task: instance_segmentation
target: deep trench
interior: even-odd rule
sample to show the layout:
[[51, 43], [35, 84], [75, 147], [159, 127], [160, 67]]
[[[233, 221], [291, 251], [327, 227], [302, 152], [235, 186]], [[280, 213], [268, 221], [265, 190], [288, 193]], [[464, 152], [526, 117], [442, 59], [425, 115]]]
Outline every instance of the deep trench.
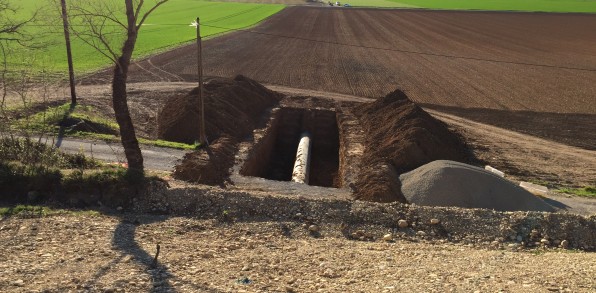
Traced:
[[250, 158], [245, 162], [240, 173], [245, 176], [259, 177], [271, 180], [282, 181], [290, 181], [298, 145], [302, 133], [306, 131], [310, 132], [312, 144], [309, 185], [328, 187], [339, 187], [338, 173], [339, 167], [339, 133], [335, 111], [310, 109], [282, 108], [274, 119], [266, 136], [261, 143], [253, 147]]

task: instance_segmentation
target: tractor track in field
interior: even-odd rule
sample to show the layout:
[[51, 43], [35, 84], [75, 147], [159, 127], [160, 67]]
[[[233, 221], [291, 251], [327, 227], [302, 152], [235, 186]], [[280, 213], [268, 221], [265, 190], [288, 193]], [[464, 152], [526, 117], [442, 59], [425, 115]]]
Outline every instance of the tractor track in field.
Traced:
[[[596, 27], [596, 15], [570, 14], [434, 11], [370, 9], [342, 9], [297, 6], [289, 7], [248, 31], [235, 32], [204, 42], [204, 70], [206, 76], [231, 77], [242, 74], [267, 84], [375, 98], [382, 96], [396, 88], [402, 88], [412, 100], [425, 106], [478, 121], [591, 150], [596, 150], [596, 134], [586, 131], [596, 118], [596, 39], [589, 28]], [[194, 44], [151, 57], [132, 68], [129, 75], [131, 82], [196, 80], [196, 48]], [[84, 84], [103, 83], [107, 72], [101, 72], [83, 79]], [[512, 114], [524, 113], [527, 117], [517, 117], [513, 123], [506, 122]]]

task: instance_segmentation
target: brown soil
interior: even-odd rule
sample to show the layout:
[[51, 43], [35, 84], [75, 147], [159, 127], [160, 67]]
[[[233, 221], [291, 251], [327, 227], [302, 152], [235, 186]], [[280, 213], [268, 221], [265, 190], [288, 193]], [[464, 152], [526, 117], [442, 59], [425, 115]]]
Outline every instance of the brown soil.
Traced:
[[[539, 123], [507, 124], [503, 127], [525, 130], [530, 134], [580, 147], [596, 145], [593, 131], [585, 132], [585, 120], [573, 115], [563, 117], [557, 113], [588, 115], [593, 120], [596, 113], [596, 39], [588, 28], [596, 27], [596, 15], [524, 13], [390, 10], [378, 9], [336, 9], [305, 7], [289, 7], [251, 30], [259, 34], [239, 32], [206, 41], [204, 45], [206, 75], [228, 77], [243, 74], [263, 83], [367, 97], [381, 97], [396, 88], [403, 89], [414, 102], [429, 105], [452, 107], [459, 110], [467, 118], [477, 117], [472, 108], [497, 110], [483, 117], [481, 122], [494, 125], [509, 120], [507, 114], [511, 111], [525, 111], [533, 116], [540, 115]], [[196, 68], [195, 47], [191, 45], [150, 58], [131, 69], [130, 77], [132, 81], [177, 80], [194, 81]], [[313, 42], [304, 39], [320, 40], [328, 43]], [[341, 46], [333, 43], [349, 44], [354, 46]], [[453, 58], [445, 56], [458, 56], [470, 58]], [[90, 78], [102, 78], [101, 73]], [[530, 64], [542, 64], [547, 66], [534, 66]]]
[[436, 119], [412, 102], [408, 98], [402, 91], [396, 90], [390, 94], [371, 103], [364, 104], [356, 108], [354, 112], [359, 118], [364, 131], [367, 135], [359, 179], [356, 184], [358, 199], [386, 202], [396, 201], [407, 202], [399, 190], [399, 182], [398, 175], [412, 170], [432, 161], [441, 159], [466, 162], [466, 148], [460, 137], [448, 129], [447, 125]]
[[237, 142], [229, 137], [223, 136], [218, 139], [208, 147], [200, 149], [194, 152], [186, 154], [180, 164], [176, 165], [173, 174], [175, 178], [191, 182], [210, 185], [222, 185], [229, 175], [229, 170], [233, 165]]
[[[251, 135], [264, 110], [271, 107], [279, 101], [281, 95], [267, 89], [254, 81], [242, 76], [238, 76], [233, 80], [218, 78], [209, 80], [205, 83], [204, 94], [206, 133], [208, 139], [213, 143], [208, 147], [186, 156], [181, 164], [175, 168], [174, 176], [181, 179], [206, 184], [222, 184], [228, 169], [232, 167], [237, 143]], [[169, 100], [161, 111], [159, 117], [159, 138], [167, 140], [188, 143], [192, 143], [198, 140], [199, 129], [198, 124], [199, 118], [197, 98], [198, 88], [194, 88], [188, 95], [174, 98]]]
[[475, 158], [479, 160], [478, 165], [490, 165], [506, 173], [506, 178], [515, 181], [525, 181], [538, 182], [551, 188], [557, 188], [563, 186], [571, 186], [576, 187], [596, 185], [596, 151], [582, 149], [489, 125], [448, 114], [434, 111], [430, 111], [432, 115], [454, 128], [455, 131], [464, 137]]
[[[279, 101], [281, 95], [269, 90], [252, 80], [243, 76], [237, 76], [234, 80], [219, 78], [210, 79], [204, 84], [204, 98], [206, 133], [208, 139], [213, 141], [224, 135], [239, 140], [250, 134], [259, 120], [263, 110], [272, 106]], [[160, 112], [158, 123], [159, 138], [167, 140], [192, 144], [198, 140], [199, 129], [198, 124], [199, 118], [198, 107], [198, 87], [185, 96], [170, 99]]]

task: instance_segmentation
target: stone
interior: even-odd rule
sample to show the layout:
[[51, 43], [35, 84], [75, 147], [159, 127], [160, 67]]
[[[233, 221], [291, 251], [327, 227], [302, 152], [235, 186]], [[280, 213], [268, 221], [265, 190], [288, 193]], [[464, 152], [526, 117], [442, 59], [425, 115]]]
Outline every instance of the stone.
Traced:
[[27, 194], [27, 200], [30, 202], [34, 202], [38, 200], [40, 196], [39, 192], [35, 191], [29, 191]]
[[561, 247], [564, 248], [568, 248], [569, 244], [568, 240], [562, 240], [560, 244]]
[[15, 286], [21, 287], [24, 286], [24, 281], [21, 279], [19, 279], [15, 281], [12, 284]]
[[320, 231], [320, 227], [317, 225], [310, 225], [308, 228], [309, 231], [312, 232], [318, 232]]
[[405, 228], [408, 227], [408, 222], [406, 220], [402, 219], [401, 218], [398, 222], [398, 226], [401, 228]]
[[517, 235], [516, 239], [518, 243], [519, 242], [522, 242], [523, 238], [521, 235]]
[[393, 239], [393, 235], [391, 234], [386, 234], [383, 236], [383, 240], [386, 241], [392, 241]]
[[416, 234], [418, 236], [426, 236], [426, 232], [422, 231], [417, 231]]
[[436, 225], [440, 223], [440, 220], [435, 218], [434, 218], [430, 220], [430, 224], [432, 225]]
[[549, 245], [550, 245], [550, 241], [547, 239], [544, 238], [540, 240], [540, 242], [541, 244], [546, 246]]

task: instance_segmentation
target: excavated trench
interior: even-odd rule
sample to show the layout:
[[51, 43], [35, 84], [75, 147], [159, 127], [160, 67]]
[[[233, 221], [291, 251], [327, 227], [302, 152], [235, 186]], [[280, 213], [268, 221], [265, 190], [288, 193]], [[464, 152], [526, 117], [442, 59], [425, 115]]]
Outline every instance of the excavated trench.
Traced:
[[240, 175], [255, 177], [278, 181], [291, 181], [297, 150], [302, 134], [306, 132], [310, 133], [311, 143], [309, 185], [325, 187], [340, 187], [339, 173], [340, 159], [340, 140], [336, 112], [328, 110], [291, 108], [280, 108], [272, 114], [272, 119], [268, 128], [259, 142], [253, 145], [249, 156], [244, 163], [240, 171]]

